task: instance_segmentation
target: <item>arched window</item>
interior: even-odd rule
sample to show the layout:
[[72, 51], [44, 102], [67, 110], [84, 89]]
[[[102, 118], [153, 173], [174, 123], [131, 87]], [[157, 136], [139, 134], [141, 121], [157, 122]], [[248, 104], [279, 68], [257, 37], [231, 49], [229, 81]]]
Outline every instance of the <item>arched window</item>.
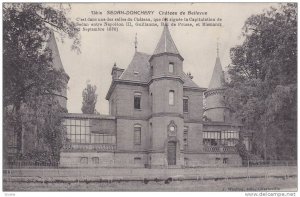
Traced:
[[172, 73], [174, 72], [174, 63], [170, 62], [169, 65], [169, 72]]
[[134, 144], [136, 145], [140, 145], [141, 143], [141, 125], [139, 124], [135, 124], [134, 127]]
[[141, 93], [137, 92], [135, 92], [134, 95], [134, 109], [141, 109]]
[[174, 92], [175, 94], [174, 90], [170, 90], [169, 93], [169, 105], [174, 105]]

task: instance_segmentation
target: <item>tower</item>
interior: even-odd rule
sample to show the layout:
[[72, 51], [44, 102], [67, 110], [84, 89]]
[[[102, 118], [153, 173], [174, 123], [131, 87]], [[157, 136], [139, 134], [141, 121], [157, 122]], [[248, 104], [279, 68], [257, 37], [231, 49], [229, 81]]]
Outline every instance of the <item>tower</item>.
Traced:
[[184, 82], [180, 76], [183, 71], [183, 59], [176, 47], [171, 35], [167, 23], [164, 27], [162, 34], [153, 54], [149, 59], [150, 65], [151, 79], [149, 85], [149, 91], [151, 107], [151, 117], [149, 120], [149, 130], [151, 134], [150, 139], [151, 139], [150, 148], [151, 165], [172, 165], [176, 166], [184, 164], [181, 152], [183, 149], [182, 137], [183, 129], [183, 100], [182, 102], [183, 94], [183, 84]]
[[219, 54], [219, 49], [217, 46], [217, 55], [215, 64], [212, 76], [209, 85], [208, 90], [205, 92], [206, 104], [205, 114], [208, 119], [208, 120], [213, 121], [222, 122], [226, 122], [230, 121], [229, 118], [229, 111], [224, 102], [225, 97], [224, 92], [225, 91], [224, 84], [225, 80], [224, 77], [224, 73], [222, 68], [220, 59]]
[[68, 86], [69, 77], [67, 73], [65, 71], [62, 63], [57, 45], [53, 31], [51, 31], [49, 39], [47, 43], [47, 47], [51, 50], [52, 54], [52, 64], [54, 69], [59, 70], [63, 73], [63, 87], [62, 87], [60, 92], [57, 93], [57, 98], [58, 102], [63, 108], [67, 109], [67, 84]]

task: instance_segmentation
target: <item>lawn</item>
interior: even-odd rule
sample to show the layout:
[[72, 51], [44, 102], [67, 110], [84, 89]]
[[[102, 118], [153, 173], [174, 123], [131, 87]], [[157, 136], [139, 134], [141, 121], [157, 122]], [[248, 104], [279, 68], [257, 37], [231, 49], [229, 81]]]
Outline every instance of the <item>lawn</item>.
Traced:
[[105, 182], [97, 183], [87, 183], [83, 182], [77, 183], [37, 183], [15, 182], [5, 182], [3, 186], [4, 191], [235, 191], [280, 191], [295, 191], [297, 188], [297, 178], [292, 178], [285, 179], [279, 178], [262, 178], [240, 179], [206, 180], [195, 180], [173, 181], [169, 182], [161, 181], [157, 182], [153, 181], [149, 181], [147, 184], [142, 181], [114, 182], [110, 183]]
[[273, 166], [269, 167], [249, 167], [205, 168], [169, 169], [156, 169], [134, 168], [130, 169], [124, 168], [69, 168], [65, 169], [61, 168], [57, 169], [16, 169], [4, 170], [3, 187], [3, 191], [261, 191], [280, 190], [285, 189], [292, 190], [297, 190], [297, 166]]

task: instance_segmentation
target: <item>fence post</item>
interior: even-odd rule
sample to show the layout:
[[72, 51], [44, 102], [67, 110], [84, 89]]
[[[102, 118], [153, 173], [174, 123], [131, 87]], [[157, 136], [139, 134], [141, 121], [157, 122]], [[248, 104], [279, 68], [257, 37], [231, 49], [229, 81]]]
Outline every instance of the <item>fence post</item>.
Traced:
[[77, 183], [79, 184], [80, 170], [78, 166], [77, 167], [77, 173], [78, 171], [77, 176]]
[[250, 176], [249, 178], [249, 160], [247, 160], [247, 178], [249, 181]]
[[290, 178], [288, 176], [287, 169], [288, 171], [288, 161], [286, 161], [286, 167], [285, 169], [286, 179]]
[[45, 181], [45, 179], [44, 176], [45, 178], [44, 173], [44, 168], [42, 168], [42, 175], [43, 185]]
[[10, 174], [9, 176], [10, 178], [9, 177], [11, 183], [12, 181], [12, 170], [10, 168], [9, 173]]

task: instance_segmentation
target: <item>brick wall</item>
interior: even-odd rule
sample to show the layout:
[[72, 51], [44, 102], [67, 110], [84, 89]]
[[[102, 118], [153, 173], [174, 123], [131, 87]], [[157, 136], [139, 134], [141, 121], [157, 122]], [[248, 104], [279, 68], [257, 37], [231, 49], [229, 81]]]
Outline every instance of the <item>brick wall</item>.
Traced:
[[174, 70], [173, 75], [180, 75], [183, 69], [182, 65], [182, 61], [176, 56], [172, 56], [166, 54], [156, 57], [153, 58], [150, 63], [153, 68], [153, 76], [169, 75], [172, 73], [169, 73], [169, 64], [171, 61], [174, 65]]
[[[144, 120], [138, 120], [122, 119], [118, 119], [117, 122], [117, 149], [120, 150], [144, 150], [146, 149], [148, 144], [147, 140], [148, 126], [148, 122]], [[135, 145], [134, 142], [134, 124], [140, 124], [141, 126], [141, 145]]]
[[[146, 87], [121, 84], [117, 84], [117, 85], [111, 98], [110, 99], [110, 104], [113, 100], [114, 104], [109, 106], [113, 108], [115, 108], [109, 111], [113, 111], [115, 116], [127, 116], [140, 118], [141, 117], [145, 118], [149, 116], [150, 114], [150, 110], [149, 97], [148, 88]], [[141, 109], [134, 109], [134, 93], [137, 92], [141, 93]]]
[[188, 113], [184, 113], [184, 116], [185, 120], [195, 120], [202, 121], [203, 113], [203, 92], [199, 92], [188, 90], [184, 90], [183, 95], [183, 96], [188, 97]]
[[192, 151], [201, 151], [203, 148], [203, 141], [202, 137], [203, 125], [200, 123], [183, 123], [185, 124], [183, 125], [188, 127], [188, 145], [187, 150]]

